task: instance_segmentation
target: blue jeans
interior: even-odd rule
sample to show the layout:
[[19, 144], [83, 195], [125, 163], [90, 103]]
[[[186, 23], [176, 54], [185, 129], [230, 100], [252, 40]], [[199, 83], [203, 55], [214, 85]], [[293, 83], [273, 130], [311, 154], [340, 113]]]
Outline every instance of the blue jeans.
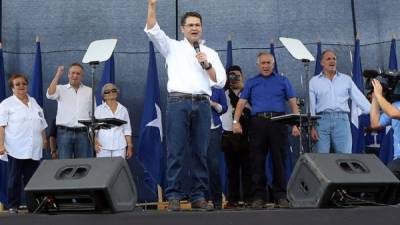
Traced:
[[207, 162], [209, 178], [209, 190], [208, 199], [213, 201], [214, 205], [222, 206], [222, 193], [221, 180], [219, 170], [219, 156], [221, 153], [222, 131], [222, 127], [221, 126], [215, 129], [211, 129], [210, 133], [209, 142], [207, 153]]
[[80, 158], [84, 158], [93, 157], [93, 153], [88, 136], [88, 133], [84, 131], [78, 131], [80, 132], [68, 130], [58, 127], [57, 130], [57, 148], [58, 158], [61, 159]]
[[18, 208], [21, 203], [21, 192], [27, 184], [31, 178], [38, 167], [40, 161], [29, 159], [17, 159], [12, 157], [8, 154], [8, 161], [7, 165], [8, 169], [8, 179], [7, 188], [8, 208]]
[[319, 137], [319, 139], [315, 145], [314, 151], [318, 153], [329, 153], [332, 147], [336, 153], [346, 153], [350, 154], [352, 151], [352, 138], [351, 134], [350, 123], [348, 113], [344, 112], [327, 112], [321, 114], [321, 119], [318, 121], [317, 130]]
[[[211, 119], [211, 112], [209, 100], [205, 99], [201, 100], [187, 99], [179, 97], [175, 97], [169, 96], [167, 104], [166, 117], [167, 160], [166, 183], [165, 195], [168, 200], [176, 199], [180, 201], [185, 195], [182, 188], [183, 180], [183, 173], [182, 168], [184, 164], [184, 151], [191, 150], [190, 168], [192, 177], [190, 199], [192, 202], [198, 200], [203, 200], [207, 191], [208, 183], [207, 156], [207, 151]], [[189, 142], [189, 148], [186, 147]]]

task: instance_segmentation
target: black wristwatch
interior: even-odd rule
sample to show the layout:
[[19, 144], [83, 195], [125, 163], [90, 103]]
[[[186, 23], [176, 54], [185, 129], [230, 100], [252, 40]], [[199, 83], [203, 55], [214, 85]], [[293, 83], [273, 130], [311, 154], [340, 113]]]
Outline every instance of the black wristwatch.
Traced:
[[211, 63], [207, 63], [210, 65], [207, 67], [203, 69], [207, 70], [210, 70], [212, 68], [212, 64]]

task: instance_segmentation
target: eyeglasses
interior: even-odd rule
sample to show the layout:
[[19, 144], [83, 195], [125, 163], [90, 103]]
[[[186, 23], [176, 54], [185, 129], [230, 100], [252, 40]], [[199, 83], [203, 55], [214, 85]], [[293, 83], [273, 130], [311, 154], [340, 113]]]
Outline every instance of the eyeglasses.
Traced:
[[13, 85], [18, 87], [19, 86], [27, 86], [27, 83], [25, 82], [17, 82], [19, 83], [16, 83]]
[[113, 89], [109, 90], [106, 90], [103, 92], [104, 94], [117, 93], [117, 89]]

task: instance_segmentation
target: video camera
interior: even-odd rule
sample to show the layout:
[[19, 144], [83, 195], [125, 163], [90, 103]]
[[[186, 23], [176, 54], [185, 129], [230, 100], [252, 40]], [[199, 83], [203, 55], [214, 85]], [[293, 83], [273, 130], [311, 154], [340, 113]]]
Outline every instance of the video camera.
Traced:
[[396, 71], [390, 71], [392, 70], [386, 71], [368, 70], [364, 70], [363, 75], [366, 79], [366, 83], [365, 87], [368, 92], [372, 92], [373, 91], [373, 87], [371, 83], [372, 79], [376, 79], [379, 80], [382, 86], [383, 90], [383, 94], [386, 99], [390, 102], [399, 101], [400, 99], [400, 72]]

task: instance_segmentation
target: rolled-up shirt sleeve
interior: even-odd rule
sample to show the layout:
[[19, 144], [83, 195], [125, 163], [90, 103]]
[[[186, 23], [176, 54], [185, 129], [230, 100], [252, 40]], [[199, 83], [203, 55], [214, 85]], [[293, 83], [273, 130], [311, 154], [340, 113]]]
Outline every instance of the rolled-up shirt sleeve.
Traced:
[[146, 34], [147, 34], [149, 38], [153, 43], [157, 49], [165, 58], [169, 53], [170, 48], [169, 45], [170, 39], [160, 27], [158, 24], [159, 23], [156, 23], [153, 28], [149, 29], [147, 27], [147, 25], [146, 25], [144, 30]]
[[218, 53], [214, 52], [214, 54], [212, 54], [210, 58], [210, 62], [214, 68], [216, 73], [216, 82], [215, 82], [210, 79], [211, 88], [212, 87], [218, 88], [220, 89], [224, 87], [226, 82], [226, 73], [221, 61], [218, 55]]
[[125, 108], [124, 113], [124, 117], [123, 121], [124, 119], [127, 123], [123, 125], [123, 133], [126, 137], [127, 135], [131, 136], [132, 132], [130, 121], [129, 114], [127, 110]]
[[50, 90], [47, 89], [46, 93], [46, 97], [51, 100], [56, 100], [58, 99], [60, 94], [59, 95], [60, 90], [59, 89], [59, 85], [57, 85], [55, 93], [52, 95], [50, 95], [48, 91]]

